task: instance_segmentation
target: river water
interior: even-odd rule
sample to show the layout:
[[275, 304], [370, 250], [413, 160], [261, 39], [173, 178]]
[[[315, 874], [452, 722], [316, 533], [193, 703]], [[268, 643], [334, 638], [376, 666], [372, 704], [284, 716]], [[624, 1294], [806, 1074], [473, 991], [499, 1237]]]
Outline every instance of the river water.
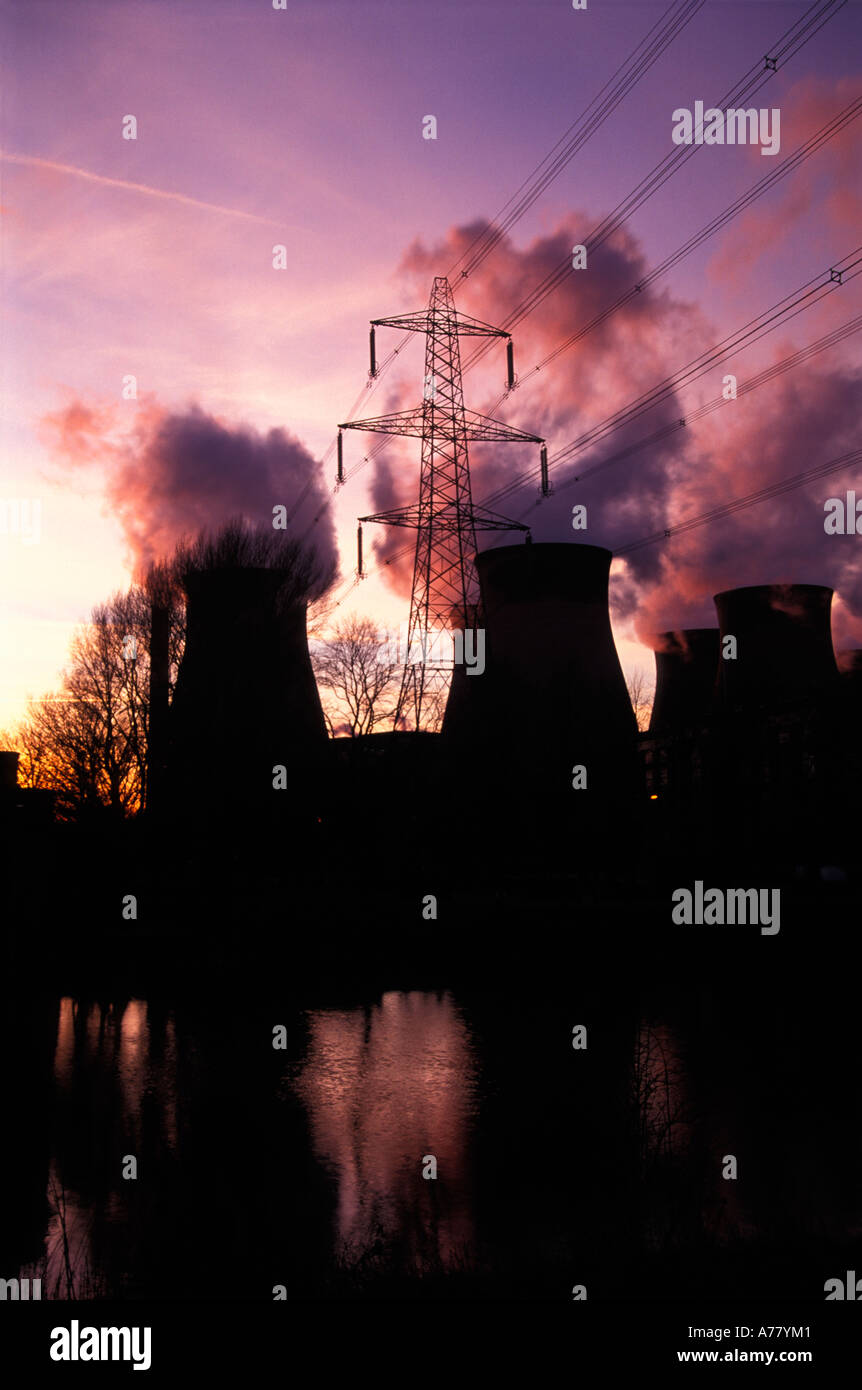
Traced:
[[[5, 1146], [2, 1276], [42, 1280], [42, 1298], [226, 1298], [551, 1296], [566, 1297], [573, 1284], [590, 1281], [621, 1297], [638, 1267], [679, 1279], [679, 1251], [715, 1261], [775, 1245], [838, 1242], [860, 1232], [858, 1083], [849, 1115], [822, 1112], [827, 1059], [797, 1066], [797, 1087], [787, 1083], [787, 1049], [720, 1006], [698, 1008], [686, 1019], [623, 1010], [612, 1024], [591, 1026], [586, 1050], [572, 1048], [573, 1006], [538, 996], [518, 1002], [441, 990], [392, 990], [373, 997], [267, 1006], [241, 996], [172, 1001], [139, 998], [18, 1000], [17, 1066], [4, 1075], [6, 1114], [18, 1115], [18, 1144]], [[739, 1180], [724, 1177], [728, 1153], [737, 1156]]]

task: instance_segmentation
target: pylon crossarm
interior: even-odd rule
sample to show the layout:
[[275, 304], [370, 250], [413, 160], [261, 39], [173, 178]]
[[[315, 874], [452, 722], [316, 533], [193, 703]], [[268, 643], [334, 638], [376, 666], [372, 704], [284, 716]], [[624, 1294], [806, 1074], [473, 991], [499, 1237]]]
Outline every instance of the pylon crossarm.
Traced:
[[536, 436], [507, 425], [502, 422], [465, 408], [464, 413], [467, 439], [474, 441], [501, 441], [543, 443], [542, 437]]
[[[428, 414], [428, 405], [379, 417], [340, 423], [338, 429], [392, 434], [404, 437], [422, 437]], [[473, 411], [464, 409], [464, 428], [467, 441], [544, 443], [543, 439]], [[435, 436], [441, 440], [453, 440], [464, 435], [460, 433], [457, 425], [441, 410], [435, 414], [434, 423]]]
[[422, 406], [402, 412], [395, 412], [384, 416], [342, 423], [338, 425], [338, 429], [343, 430], [350, 429], [369, 432], [377, 432], [403, 436], [422, 437], [424, 414]]
[[486, 323], [458, 311], [455, 316], [455, 324], [459, 336], [478, 336], [508, 338], [510, 335], [508, 331]]
[[358, 519], [361, 523], [378, 523], [415, 529], [433, 524], [434, 528], [443, 532], [458, 533], [472, 524], [474, 530], [489, 531], [513, 531], [528, 532], [530, 527], [520, 522], [511, 520], [489, 510], [476, 506], [457, 509], [453, 507], [442, 508], [429, 513], [422, 511], [417, 504], [405, 507], [363, 516]]
[[475, 506], [472, 515], [473, 525], [476, 530], [489, 531], [495, 530], [500, 531], [512, 531], [529, 532], [529, 526]]
[[[509, 338], [510, 334], [507, 330], [496, 327], [462, 313], [456, 312], [446, 318], [446, 326], [449, 330], [456, 329], [459, 335]], [[428, 332], [432, 324], [431, 313], [424, 311], [386, 317], [370, 321], [372, 327], [387, 326], [415, 332]]]
[[410, 313], [370, 321], [372, 326], [389, 326], [415, 332], [427, 332], [429, 327], [429, 316], [427, 310], [419, 313]]
[[364, 523], [380, 523], [417, 529], [421, 523], [419, 505], [413, 505], [405, 508], [401, 508], [360, 517], [359, 522]]

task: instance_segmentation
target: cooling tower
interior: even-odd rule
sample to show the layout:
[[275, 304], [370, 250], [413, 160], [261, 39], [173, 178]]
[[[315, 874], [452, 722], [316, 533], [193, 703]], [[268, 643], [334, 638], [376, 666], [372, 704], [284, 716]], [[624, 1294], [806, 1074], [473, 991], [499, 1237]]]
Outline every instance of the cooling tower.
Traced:
[[279, 793], [273, 789], [273, 767], [285, 766], [289, 788], [296, 787], [296, 775], [307, 770], [317, 750], [326, 743], [327, 732], [308, 651], [305, 603], [284, 601], [285, 575], [278, 570], [257, 568], [199, 570], [187, 576], [186, 644], [170, 713], [171, 781], [200, 802], [202, 790], [219, 804], [237, 801], [250, 807]]
[[839, 653], [838, 662], [842, 686], [845, 692], [857, 703], [862, 702], [862, 649], [844, 649]]
[[4, 791], [16, 791], [18, 784], [18, 767], [20, 755], [18, 752], [4, 751], [0, 753], [0, 788]]
[[[718, 663], [717, 689], [723, 706], [728, 712], [760, 709], [774, 711], [815, 703], [834, 694], [839, 676], [831, 640], [830, 615], [833, 589], [817, 585], [767, 585], [736, 588], [715, 595], [723, 650]], [[724, 658], [725, 638], [732, 635], [736, 640], [736, 659]]]
[[170, 657], [170, 609], [155, 602], [151, 608], [150, 645], [150, 699], [147, 762], [147, 808], [150, 812], [161, 810], [167, 753]]
[[[471, 701], [481, 692], [476, 683], [480, 678], [474, 673], [478, 666], [473, 666], [474, 674], [469, 675], [466, 663], [462, 661], [453, 666], [451, 683], [446, 703], [441, 733], [448, 739], [458, 738], [462, 730], [469, 733], [470, 721], [476, 715]], [[471, 604], [468, 608], [467, 616], [473, 633], [484, 627], [481, 604]], [[476, 650], [476, 638], [470, 637], [470, 652], [471, 658]]]
[[846, 770], [843, 756], [840, 681], [831, 639], [830, 616], [833, 589], [822, 585], [775, 585], [738, 588], [715, 595], [722, 638], [717, 682], [718, 776], [715, 786], [716, 823], [720, 828], [722, 852], [738, 861], [746, 853], [752, 870], [804, 874], [822, 864], [846, 862]]
[[649, 734], [662, 734], [696, 726], [709, 716], [713, 702], [719, 655], [719, 628], [695, 628], [657, 634], [653, 639], [656, 667], [656, 690], [649, 728]]
[[839, 654], [840, 685], [841, 693], [840, 753], [846, 776], [846, 787], [842, 791], [849, 834], [855, 842], [851, 857], [858, 863], [860, 857], [858, 828], [862, 817], [862, 649], [844, 649]]
[[862, 791], [862, 742], [860, 724], [862, 720], [862, 649], [843, 649], [838, 655], [841, 718], [843, 731], [842, 742], [842, 758], [846, 765], [855, 769], [854, 775], [857, 792]]
[[[608, 586], [611, 551], [589, 545], [538, 543], [502, 546], [477, 555], [484, 618], [485, 668], [481, 675], [463, 675], [452, 689], [458, 700], [457, 719], [448, 720], [458, 767], [474, 773], [478, 792], [486, 794], [485, 813], [525, 827], [529, 835], [564, 837], [576, 827], [586, 835], [605, 836], [611, 816], [619, 818], [633, 804], [640, 786], [635, 719], [612, 636], [608, 605]], [[584, 860], [587, 840], [569, 840], [567, 857]]]
[[608, 606], [608, 585], [611, 551], [589, 545], [546, 543], [497, 547], [477, 555], [486, 629], [486, 673], [472, 678], [477, 685], [487, 679], [488, 718], [522, 746], [580, 748], [586, 756], [593, 745], [623, 745], [636, 736], [635, 720], [613, 639]]

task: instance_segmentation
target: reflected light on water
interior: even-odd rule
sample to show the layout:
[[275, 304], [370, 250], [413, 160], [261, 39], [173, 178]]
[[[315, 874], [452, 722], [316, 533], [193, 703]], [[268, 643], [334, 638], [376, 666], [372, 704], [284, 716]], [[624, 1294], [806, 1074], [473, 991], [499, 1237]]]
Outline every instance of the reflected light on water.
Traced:
[[46, 1194], [50, 1215], [44, 1241], [44, 1276], [50, 1297], [91, 1296], [100, 1283], [100, 1262], [93, 1243], [94, 1221], [123, 1226], [127, 1193], [120, 1171], [125, 1152], [140, 1153], [144, 1143], [144, 1100], [150, 1098], [159, 1134], [169, 1149], [176, 1150], [178, 1134], [176, 1025], [170, 1013], [160, 1024], [158, 1046], [152, 1035], [147, 1002], [134, 998], [122, 1004], [81, 1003], [66, 996], [60, 1000], [54, 1066], [55, 1083], [71, 1108], [68, 1115], [86, 1115], [91, 1104], [93, 1116], [105, 1116], [110, 1144], [117, 1156], [107, 1187], [98, 1183], [86, 1199], [76, 1189], [74, 1174], [89, 1143], [97, 1141], [86, 1133], [76, 1122], [66, 1143], [51, 1157]]
[[[474, 1237], [470, 1195], [470, 1142], [477, 1109], [477, 1064], [468, 1026], [450, 994], [391, 992], [370, 1008], [313, 1011], [307, 1015], [309, 1038], [306, 1058], [292, 1084], [307, 1108], [314, 1152], [337, 1183], [335, 1219], [337, 1255], [351, 1264], [367, 1258], [394, 1257], [418, 1269], [469, 1262]], [[437, 1180], [422, 1178], [424, 1156], [437, 1158]]]

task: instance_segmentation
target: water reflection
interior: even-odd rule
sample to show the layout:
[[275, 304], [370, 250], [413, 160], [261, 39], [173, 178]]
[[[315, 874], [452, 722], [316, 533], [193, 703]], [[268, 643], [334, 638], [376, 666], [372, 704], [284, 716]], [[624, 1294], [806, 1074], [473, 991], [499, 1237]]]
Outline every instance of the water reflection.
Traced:
[[61, 1092], [71, 1096], [83, 1074], [90, 1075], [95, 1090], [105, 1085], [118, 1093], [122, 1130], [132, 1144], [142, 1145], [142, 1108], [146, 1098], [157, 1097], [161, 1128], [165, 1142], [173, 1150], [177, 1145], [176, 1025], [172, 1013], [159, 1017], [155, 1036], [151, 1029], [147, 1002], [136, 998], [120, 1004], [80, 1004], [70, 998], [60, 1000], [53, 1078]]
[[[478, 1067], [468, 1026], [450, 994], [392, 993], [370, 1008], [313, 1011], [307, 1015], [309, 1037], [306, 1059], [293, 1078], [293, 1086], [307, 1109], [313, 1151], [335, 1179], [337, 1194], [334, 1218], [337, 1258], [350, 1264], [377, 1257], [418, 1269], [469, 1264], [474, 1240], [470, 1187], [470, 1145], [477, 1112]], [[424, 1157], [436, 1157], [438, 1179], [422, 1178]]]
[[[450, 994], [388, 993], [370, 1007], [294, 1013], [287, 1062], [294, 1107], [283, 1106], [282, 1054], [274, 1054], [259, 1016], [216, 1005], [175, 1011], [141, 998], [96, 1002], [61, 998], [49, 1024], [53, 1044], [42, 1065], [53, 1073], [50, 1119], [37, 1160], [28, 1165], [35, 1197], [15, 1261], [21, 1278], [41, 1278], [46, 1298], [186, 1296], [211, 1264], [258, 1268], [261, 1296], [269, 1296], [273, 1280], [263, 1273], [270, 1243], [280, 1270], [284, 1221], [297, 1243], [285, 1197], [286, 1163], [292, 1165], [291, 1200], [313, 1206], [306, 1155], [321, 1174], [314, 1219], [319, 1255], [334, 1269], [378, 1260], [402, 1271], [467, 1267], [474, 1244], [470, 1167], [479, 1069], [468, 1024]], [[430, 1154], [437, 1160], [437, 1180], [422, 1179], [423, 1160]], [[138, 1180], [122, 1178], [126, 1155], [137, 1158]]]
[[[650, 1261], [650, 1279], [664, 1272], [670, 1297], [685, 1292], [679, 1258], [700, 1260], [706, 1276], [733, 1287], [776, 1277], [776, 1253], [794, 1242], [801, 1254], [828, 1240], [838, 1251], [859, 1228], [859, 1081], [853, 1068], [853, 1014], [824, 1005], [815, 1028], [798, 1029], [789, 1013], [712, 997], [671, 1009], [655, 1004], [622, 1013], [591, 1039], [589, 1067], [573, 1068], [567, 1040], [571, 1007], [521, 999], [514, 1028], [510, 1000], [471, 996], [468, 1014], [449, 992], [391, 992], [358, 1007], [304, 1009], [203, 992], [174, 1011], [156, 998], [93, 1002], [41, 997], [22, 1008], [15, 1024], [16, 1065], [1, 1082], [0, 1109], [18, 1118], [16, 1143], [8, 1145], [5, 1226], [0, 1275], [42, 1280], [45, 1298], [224, 1296], [239, 1269], [248, 1298], [270, 1299], [273, 1285], [285, 1284], [291, 1297], [391, 1296], [392, 1291], [438, 1289], [493, 1287], [509, 1297], [542, 1288], [556, 1298], [575, 1267], [592, 1267], [613, 1288], [621, 1249]], [[272, 1048], [273, 1023], [287, 1026], [288, 1051]], [[123, 1181], [123, 1158], [138, 1158], [138, 1181]], [[738, 1157], [738, 1180], [721, 1176], [727, 1154]], [[437, 1159], [437, 1180], [421, 1176], [428, 1155]]]
[[117, 1002], [78, 1002], [67, 996], [59, 1000], [53, 1066], [55, 1097], [53, 1145], [48, 1159], [46, 1189], [47, 1216], [41, 1257], [24, 1266], [22, 1276], [41, 1277], [48, 1298], [76, 1298], [99, 1296], [128, 1285], [133, 1218], [139, 1214], [135, 1181], [123, 1179], [123, 1162], [126, 1154], [151, 1167], [176, 1153], [178, 1141], [176, 1028], [173, 1014], [157, 1014], [152, 1027], [148, 1002], [136, 998]]
[[[633, 1071], [633, 1095], [637, 1120], [638, 1167], [644, 1195], [641, 1214], [643, 1235], [648, 1247], [656, 1248], [708, 1238], [716, 1247], [754, 1238], [758, 1233], [746, 1199], [752, 1193], [747, 1160], [751, 1145], [750, 1126], [740, 1114], [736, 1098], [743, 1080], [732, 1084], [734, 1062], [728, 1058], [726, 1070], [711, 1054], [708, 1075], [703, 1074], [704, 1059], [690, 1057], [691, 1041], [683, 1024], [644, 1018], [637, 1029]], [[746, 1159], [741, 1179], [724, 1178], [726, 1155]]]
[[691, 1130], [689, 1119], [688, 1086], [681, 1056], [679, 1040], [667, 1024], [643, 1021], [638, 1029], [635, 1048], [633, 1082], [638, 1109], [639, 1149], [642, 1162], [664, 1155], [668, 1156], [682, 1152], [690, 1140]]

